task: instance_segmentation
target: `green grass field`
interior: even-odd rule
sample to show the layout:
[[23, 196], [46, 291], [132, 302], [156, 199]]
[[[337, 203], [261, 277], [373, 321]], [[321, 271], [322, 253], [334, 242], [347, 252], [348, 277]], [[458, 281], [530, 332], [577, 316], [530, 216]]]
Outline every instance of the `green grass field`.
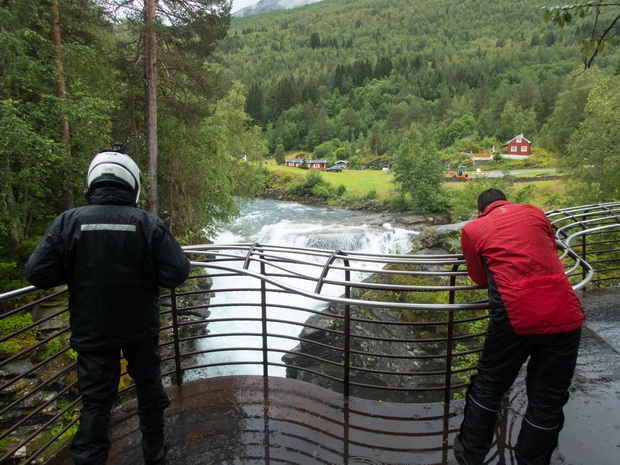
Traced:
[[[345, 186], [347, 196], [366, 197], [370, 192], [375, 191], [376, 195], [374, 199], [380, 201], [395, 197], [399, 195], [396, 190], [396, 186], [392, 181], [394, 176], [378, 170], [345, 170], [339, 173], [322, 172], [321, 176], [336, 188], [341, 185]], [[556, 208], [558, 199], [563, 196], [565, 187], [565, 180], [546, 180], [543, 176], [540, 181], [515, 184], [517, 191], [531, 184], [535, 186], [532, 203], [543, 209], [549, 209]], [[291, 182], [300, 181], [305, 177], [308, 171], [297, 168], [285, 167], [268, 164], [268, 168], [279, 176], [289, 178]], [[466, 182], [446, 182], [444, 186], [448, 192], [464, 189]]]
[[[333, 172], [322, 172], [321, 176], [332, 185], [336, 187], [344, 185], [346, 189], [346, 193], [358, 196], [364, 196], [374, 190], [377, 194], [377, 199], [383, 199], [387, 198], [395, 193], [395, 186], [392, 182], [393, 176], [382, 171], [374, 170], [345, 170], [339, 173]], [[297, 168], [267, 165], [270, 170], [276, 173], [280, 176], [289, 176], [295, 180], [302, 179], [306, 175], [308, 171]]]

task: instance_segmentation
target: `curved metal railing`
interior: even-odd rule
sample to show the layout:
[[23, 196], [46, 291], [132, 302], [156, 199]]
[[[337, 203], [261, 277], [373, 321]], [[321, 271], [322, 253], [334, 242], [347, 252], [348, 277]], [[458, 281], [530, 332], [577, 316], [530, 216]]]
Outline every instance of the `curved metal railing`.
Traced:
[[599, 285], [606, 281], [617, 280], [620, 276], [620, 261], [618, 257], [620, 250], [620, 202], [598, 204], [574, 207], [546, 212], [556, 231], [556, 238], [566, 244], [566, 249], [571, 250], [588, 263], [591, 269], [592, 279], [587, 279], [588, 272], [585, 268], [582, 272], [582, 281]]
[[[468, 280], [461, 254], [382, 255], [258, 244], [186, 246], [193, 268], [192, 278], [180, 288], [162, 296], [162, 354], [164, 376], [168, 383], [180, 384], [188, 380], [237, 374], [286, 377], [314, 383], [347, 396], [398, 402], [443, 402], [446, 419], [450, 414], [450, 401], [462, 395], [481, 349], [487, 314], [486, 292]], [[66, 289], [44, 294], [31, 287], [0, 295], [3, 328], [13, 328], [0, 335], [1, 404], [0, 463], [38, 463], [73, 434], [79, 401], [76, 385], [74, 354], [68, 347], [68, 317]], [[618, 203], [552, 211], [548, 214], [557, 231], [558, 242], [569, 278], [575, 287], [618, 277]], [[131, 381], [124, 377], [120, 396], [132, 396]]]

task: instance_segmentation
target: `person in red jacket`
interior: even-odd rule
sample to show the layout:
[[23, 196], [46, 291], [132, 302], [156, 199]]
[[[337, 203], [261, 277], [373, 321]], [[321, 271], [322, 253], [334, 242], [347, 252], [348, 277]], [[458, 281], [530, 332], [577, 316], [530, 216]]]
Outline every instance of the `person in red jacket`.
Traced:
[[469, 276], [476, 284], [488, 288], [490, 319], [477, 374], [473, 375], [467, 394], [463, 421], [452, 448], [460, 465], [482, 465], [492, 443], [495, 423], [502, 398], [514, 382], [522, 366], [528, 358], [526, 383], [528, 403], [515, 448], [518, 465], [548, 465], [564, 421], [563, 408], [568, 399], [568, 391], [575, 368], [584, 316], [580, 303], [567, 278], [556, 247], [552, 226], [543, 212], [534, 206], [509, 203], [501, 190], [490, 189], [481, 193], [478, 199], [478, 218], [466, 224], [462, 230], [461, 242]]

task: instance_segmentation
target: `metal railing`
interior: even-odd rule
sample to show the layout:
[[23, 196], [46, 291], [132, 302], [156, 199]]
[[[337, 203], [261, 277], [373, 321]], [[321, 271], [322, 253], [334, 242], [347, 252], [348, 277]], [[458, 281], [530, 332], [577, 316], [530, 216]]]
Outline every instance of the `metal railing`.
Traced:
[[[608, 203], [574, 207], [546, 212], [555, 229], [557, 239], [565, 243], [567, 248], [573, 251], [592, 267], [593, 276], [591, 280], [594, 285], [600, 285], [606, 281], [616, 280], [620, 278], [620, 216], [620, 202]], [[587, 282], [587, 271], [584, 267], [583, 271], [582, 280]]]
[[[193, 268], [192, 277], [182, 287], [162, 296], [162, 325], [161, 340], [163, 371], [167, 383], [180, 384], [188, 380], [237, 374], [256, 374], [268, 377], [286, 377], [314, 383], [347, 396], [398, 402], [442, 402], [445, 419], [449, 417], [451, 400], [462, 396], [482, 345], [487, 316], [487, 294], [467, 278], [462, 255], [381, 255], [258, 244], [186, 246]], [[44, 294], [31, 287], [0, 295], [2, 328], [9, 328], [0, 338], [1, 403], [0, 408], [0, 463], [39, 463], [72, 435], [76, 425], [79, 400], [76, 384], [74, 353], [68, 348], [68, 315], [66, 290]], [[558, 231], [558, 242], [568, 275], [575, 288], [581, 288], [598, 273], [605, 273], [604, 280], [617, 279], [619, 234], [616, 204], [553, 211], [548, 214]], [[133, 396], [130, 379], [124, 378], [121, 396]], [[596, 262], [596, 271], [580, 257], [580, 253]]]

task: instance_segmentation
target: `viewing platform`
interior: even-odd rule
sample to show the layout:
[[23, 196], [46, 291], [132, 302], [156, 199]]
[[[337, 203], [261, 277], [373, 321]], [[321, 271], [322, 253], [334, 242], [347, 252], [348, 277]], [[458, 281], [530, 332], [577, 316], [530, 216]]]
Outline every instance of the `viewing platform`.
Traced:
[[[185, 246], [194, 272], [186, 285], [161, 296], [161, 341], [163, 377], [173, 405], [166, 411], [168, 442], [166, 464], [208, 464], [442, 465], [455, 464], [451, 447], [462, 418], [465, 392], [483, 343], [488, 315], [487, 292], [469, 281], [462, 256], [431, 249], [419, 255], [382, 255], [258, 244]], [[557, 243], [567, 276], [582, 299], [586, 317], [581, 348], [560, 442], [552, 460], [553, 465], [620, 465], [620, 321], [618, 314], [620, 267], [620, 203], [569, 208], [547, 213], [556, 230]], [[74, 356], [67, 347], [68, 327], [67, 291], [63, 287], [47, 293], [29, 287], [0, 295], [4, 318], [25, 320], [13, 333], [0, 337], [0, 425], [0, 462], [4, 465], [71, 465], [68, 446], [77, 423], [80, 399], [76, 384]], [[112, 444], [108, 465], [143, 464], [132, 381], [124, 375], [109, 431]], [[523, 381], [519, 380], [504, 400], [488, 465], [516, 465], [513, 451], [526, 403]], [[449, 232], [439, 243], [453, 239]]]
[[[265, 378], [258, 376], [232, 376], [191, 382], [169, 389], [172, 403], [166, 414], [169, 449], [164, 464], [312, 464], [351, 465], [355, 464], [396, 465], [456, 464], [451, 447], [460, 423], [464, 401], [455, 401], [446, 420], [442, 404], [403, 404], [349, 398], [311, 384], [283, 378]], [[570, 399], [564, 410], [567, 419], [550, 465], [620, 465], [620, 321], [618, 317], [619, 287], [585, 292], [582, 298], [587, 317]], [[112, 449], [108, 465], [143, 464], [134, 403], [115, 411], [111, 429]], [[496, 436], [505, 442], [495, 443], [487, 465], [516, 464], [512, 447], [517, 437], [522, 414], [525, 410], [524, 382], [517, 382], [508, 395], [509, 402], [504, 407]], [[72, 461], [66, 451], [49, 465], [71, 465]]]

